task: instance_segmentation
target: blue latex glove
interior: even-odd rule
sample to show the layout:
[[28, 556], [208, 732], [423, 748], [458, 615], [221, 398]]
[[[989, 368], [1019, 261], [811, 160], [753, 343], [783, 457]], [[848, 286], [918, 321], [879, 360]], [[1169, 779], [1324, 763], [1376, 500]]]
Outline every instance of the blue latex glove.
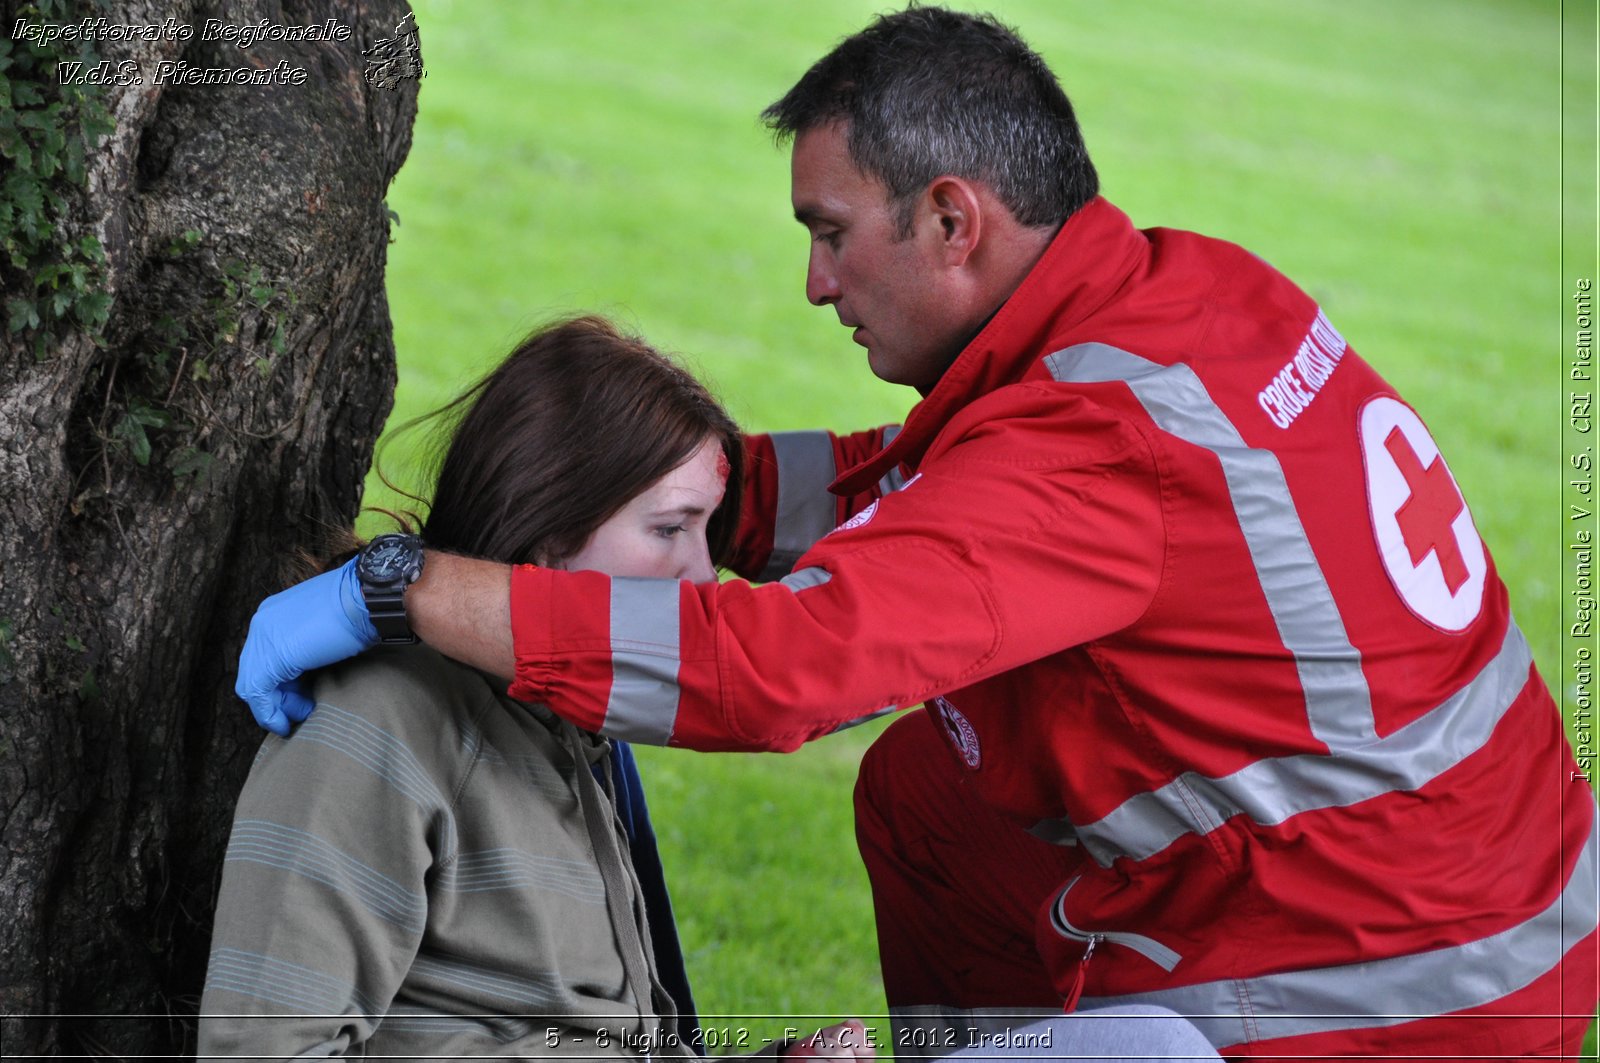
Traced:
[[355, 557], [339, 568], [316, 576], [262, 601], [252, 620], [239, 663], [235, 693], [247, 702], [260, 727], [287, 736], [291, 723], [304, 720], [315, 706], [300, 687], [300, 674], [354, 656], [379, 640], [369, 617], [355, 571]]

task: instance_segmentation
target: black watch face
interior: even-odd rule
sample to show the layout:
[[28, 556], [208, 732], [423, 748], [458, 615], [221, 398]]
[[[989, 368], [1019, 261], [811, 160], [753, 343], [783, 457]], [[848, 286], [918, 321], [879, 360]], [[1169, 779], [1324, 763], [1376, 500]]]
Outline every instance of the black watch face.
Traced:
[[406, 572], [414, 551], [409, 540], [400, 536], [383, 536], [373, 541], [362, 555], [361, 570], [364, 578], [371, 582], [384, 583], [396, 581]]

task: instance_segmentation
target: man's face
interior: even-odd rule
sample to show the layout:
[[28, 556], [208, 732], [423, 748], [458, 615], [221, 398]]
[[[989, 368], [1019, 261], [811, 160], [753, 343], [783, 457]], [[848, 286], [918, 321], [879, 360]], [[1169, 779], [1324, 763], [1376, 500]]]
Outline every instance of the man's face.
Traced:
[[805, 225], [812, 238], [806, 285], [807, 300], [818, 306], [833, 305], [841, 324], [853, 329], [853, 340], [867, 349], [871, 370], [882, 379], [928, 392], [968, 339], [965, 320], [954, 320], [950, 301], [943, 296], [947, 275], [943, 260], [938, 220], [919, 206], [909, 237], [898, 236], [896, 213], [881, 182], [862, 173], [849, 157], [843, 125], [834, 123], [799, 134], [792, 153], [792, 200], [796, 217]]

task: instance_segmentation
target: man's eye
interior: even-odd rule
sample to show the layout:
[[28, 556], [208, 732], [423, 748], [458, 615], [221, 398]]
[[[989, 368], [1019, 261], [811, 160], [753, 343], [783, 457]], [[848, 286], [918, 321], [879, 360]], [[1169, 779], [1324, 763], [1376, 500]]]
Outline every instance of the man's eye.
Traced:
[[823, 243], [831, 247], [836, 246], [839, 238], [839, 231], [835, 230], [820, 230], [813, 233], [813, 242]]

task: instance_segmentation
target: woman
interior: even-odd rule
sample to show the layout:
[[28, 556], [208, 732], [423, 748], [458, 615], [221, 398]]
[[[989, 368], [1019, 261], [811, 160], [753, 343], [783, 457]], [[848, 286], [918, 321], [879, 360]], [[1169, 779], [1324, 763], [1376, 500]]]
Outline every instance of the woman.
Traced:
[[[616, 768], [609, 743], [560, 720], [541, 706], [513, 702], [495, 680], [422, 647], [373, 654], [321, 672], [314, 681], [319, 710], [288, 739], [268, 738], [240, 797], [224, 870], [199, 1032], [201, 1056], [282, 1056], [365, 1052], [401, 1056], [690, 1054], [655, 966], [644, 897], [617, 822]], [[601, 571], [613, 576], [709, 580], [733, 540], [744, 455], [737, 428], [700, 384], [649, 347], [596, 318], [581, 318], [533, 333], [499, 368], [441, 412], [458, 417], [421, 535], [428, 547], [503, 561]]]

